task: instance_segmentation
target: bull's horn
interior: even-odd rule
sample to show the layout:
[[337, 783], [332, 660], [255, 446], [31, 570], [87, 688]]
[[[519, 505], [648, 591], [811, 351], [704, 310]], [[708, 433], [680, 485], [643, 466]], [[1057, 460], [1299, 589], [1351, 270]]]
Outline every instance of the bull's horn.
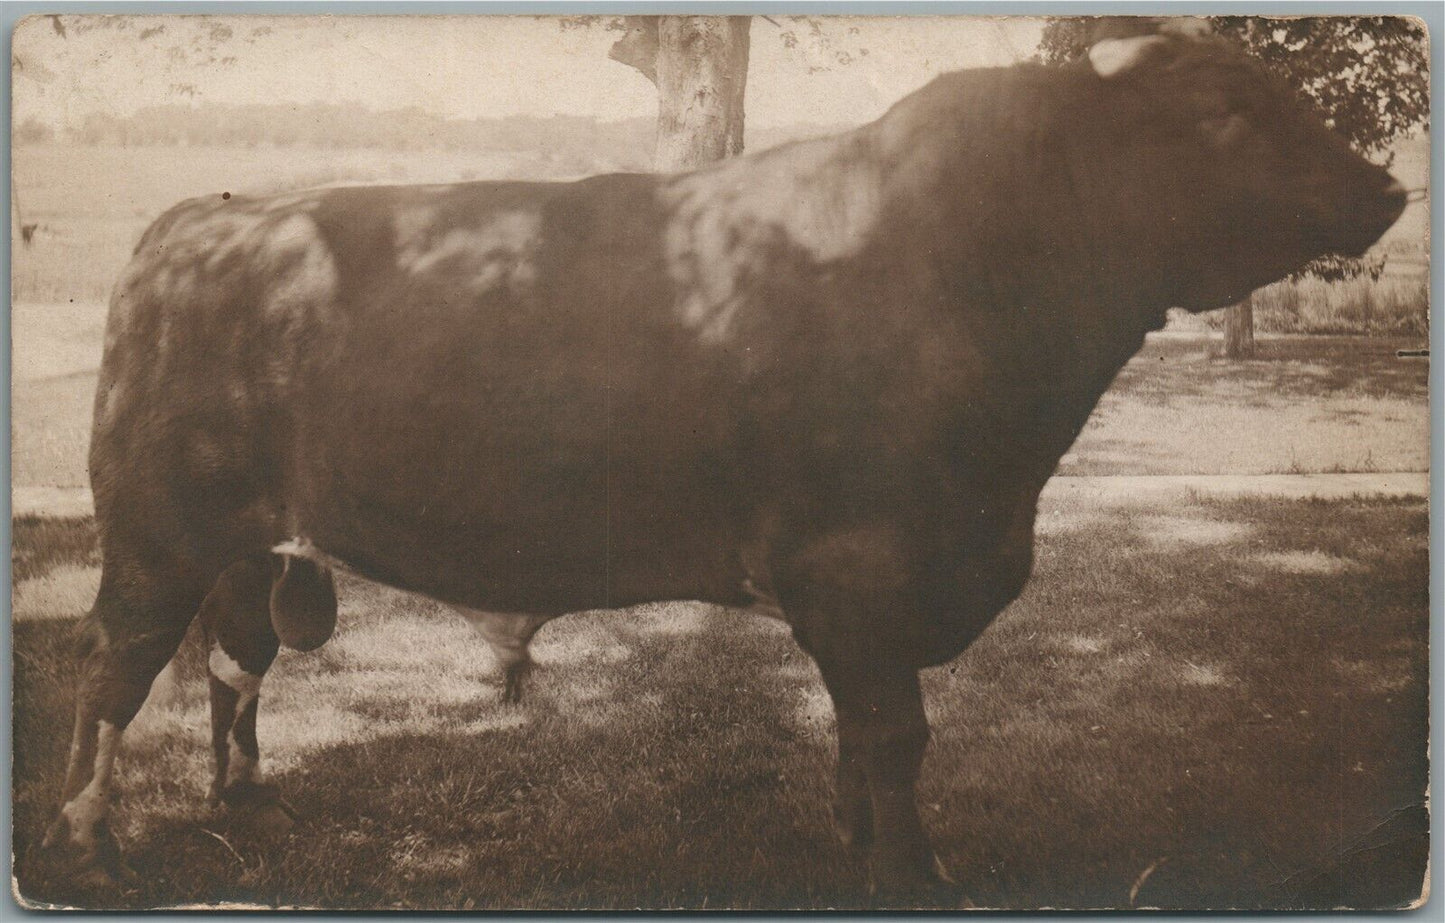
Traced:
[[1148, 49], [1154, 46], [1167, 43], [1168, 39], [1157, 34], [1117, 39], [1106, 39], [1098, 42], [1089, 49], [1088, 57], [1096, 73], [1103, 78], [1111, 78], [1136, 66], [1144, 57]]

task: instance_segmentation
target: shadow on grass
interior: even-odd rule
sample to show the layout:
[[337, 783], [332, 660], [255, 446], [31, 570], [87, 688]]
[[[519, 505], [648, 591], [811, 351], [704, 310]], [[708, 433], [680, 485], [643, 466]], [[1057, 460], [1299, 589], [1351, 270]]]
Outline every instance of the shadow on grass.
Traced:
[[1059, 466], [1059, 473], [1068, 475], [1421, 471], [1429, 465], [1428, 363], [1396, 359], [1392, 350], [1406, 341], [1350, 337], [1301, 337], [1260, 340], [1258, 359], [1239, 361], [1218, 358], [1219, 341], [1196, 337], [1150, 337], [1141, 351], [1122, 369]]
[[1151, 337], [1141, 351], [1119, 372], [1112, 389], [1115, 393], [1170, 407], [1193, 400], [1218, 398], [1222, 387], [1242, 406], [1264, 406], [1281, 398], [1313, 398], [1343, 392], [1362, 397], [1390, 397], [1424, 401], [1428, 394], [1428, 363], [1396, 358], [1395, 349], [1419, 346], [1413, 339], [1334, 336], [1303, 336], [1260, 339], [1253, 360], [1224, 359], [1219, 337]]
[[[462, 626], [433, 604], [361, 584], [346, 584], [341, 634], [317, 654], [285, 656], [266, 683], [261, 748], [304, 821], [286, 841], [268, 845], [222, 828], [201, 804], [208, 776], [203, 693], [195, 680], [128, 734], [117, 827], [142, 884], [127, 897], [76, 894], [33, 847], [53, 809], [67, 743], [73, 672], [65, 655], [67, 622], [16, 621], [15, 843], [20, 887], [29, 898], [131, 908], [217, 901], [347, 908], [857, 907], [864, 899], [863, 865], [830, 837], [832, 730], [817, 672], [777, 626], [736, 613], [685, 605], [577, 615], [548, 626], [538, 638], [539, 672], [522, 706], [499, 705], [491, 662]], [[934, 739], [919, 788], [922, 811], [941, 857], [981, 907], [1323, 908], [1397, 906], [1418, 897], [1426, 855], [1427, 514], [1421, 501], [1300, 502], [1253, 499], [1099, 509], [1077, 504], [1043, 511], [1037, 573], [1026, 594], [961, 658], [924, 676]]]

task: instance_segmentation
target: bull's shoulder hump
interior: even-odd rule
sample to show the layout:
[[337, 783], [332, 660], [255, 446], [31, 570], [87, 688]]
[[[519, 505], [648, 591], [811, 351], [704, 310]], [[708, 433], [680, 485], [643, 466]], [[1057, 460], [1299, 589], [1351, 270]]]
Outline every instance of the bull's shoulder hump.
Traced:
[[822, 263], [857, 255], [872, 236], [882, 211], [884, 192], [883, 165], [873, 149], [873, 135], [866, 127], [852, 132], [795, 142], [695, 171], [668, 176], [661, 188], [662, 199], [670, 212], [673, 238], [696, 238], [698, 230], [723, 226], [747, 236], [781, 234], [784, 241]]

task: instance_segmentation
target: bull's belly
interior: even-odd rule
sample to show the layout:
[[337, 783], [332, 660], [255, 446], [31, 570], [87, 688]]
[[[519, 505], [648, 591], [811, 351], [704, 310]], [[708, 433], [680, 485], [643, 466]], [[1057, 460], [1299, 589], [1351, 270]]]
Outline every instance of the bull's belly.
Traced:
[[345, 492], [336, 482], [296, 509], [290, 542], [341, 564], [365, 577], [462, 607], [488, 611], [556, 614], [666, 600], [695, 600], [740, 606], [753, 603], [742, 555], [742, 531], [721, 504], [703, 495], [664, 491], [641, 499], [608, 497], [607, 490], [575, 492], [562, 488], [510, 496], [480, 495], [464, 498], [419, 484], [401, 504], [394, 493]]

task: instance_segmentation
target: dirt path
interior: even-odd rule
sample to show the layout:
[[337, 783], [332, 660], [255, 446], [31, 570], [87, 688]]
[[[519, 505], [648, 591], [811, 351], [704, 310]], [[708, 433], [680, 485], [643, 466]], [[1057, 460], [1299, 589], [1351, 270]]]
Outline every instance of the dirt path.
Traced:
[[[1050, 480], [1040, 500], [1045, 505], [1068, 498], [1086, 499], [1108, 505], [1159, 501], [1173, 496], [1266, 496], [1290, 499], [1314, 498], [1341, 499], [1356, 496], [1428, 496], [1430, 488], [1428, 472], [1241, 475], [1134, 475], [1112, 476], [1056, 476]], [[12, 516], [36, 516], [64, 518], [87, 516], [93, 512], [93, 501], [89, 488], [19, 487], [12, 490]]]

